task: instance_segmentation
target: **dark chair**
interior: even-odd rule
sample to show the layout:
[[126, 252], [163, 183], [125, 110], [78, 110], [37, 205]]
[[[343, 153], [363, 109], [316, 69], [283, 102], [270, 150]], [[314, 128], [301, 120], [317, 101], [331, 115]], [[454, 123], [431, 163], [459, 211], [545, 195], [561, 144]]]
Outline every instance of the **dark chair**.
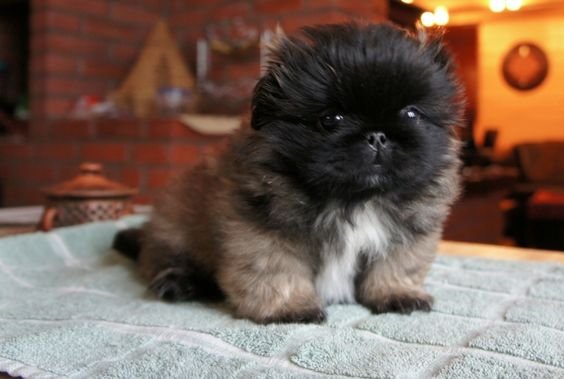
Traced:
[[564, 141], [552, 141], [539, 143], [529, 143], [516, 146], [515, 155], [521, 178], [519, 182], [513, 187], [504, 203], [505, 223], [504, 234], [512, 239], [520, 246], [564, 250], [564, 239], [560, 236], [564, 235], [564, 204], [560, 204], [564, 190]]

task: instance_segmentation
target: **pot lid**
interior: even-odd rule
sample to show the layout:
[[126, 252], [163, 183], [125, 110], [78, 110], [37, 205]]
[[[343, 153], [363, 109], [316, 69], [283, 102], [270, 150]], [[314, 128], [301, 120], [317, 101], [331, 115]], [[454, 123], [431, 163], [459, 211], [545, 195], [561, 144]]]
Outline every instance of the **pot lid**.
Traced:
[[137, 190], [116, 182], [110, 180], [102, 175], [102, 164], [87, 162], [80, 165], [80, 174], [72, 179], [58, 184], [43, 191], [48, 197], [65, 197], [96, 198], [119, 197], [128, 197], [137, 193]]

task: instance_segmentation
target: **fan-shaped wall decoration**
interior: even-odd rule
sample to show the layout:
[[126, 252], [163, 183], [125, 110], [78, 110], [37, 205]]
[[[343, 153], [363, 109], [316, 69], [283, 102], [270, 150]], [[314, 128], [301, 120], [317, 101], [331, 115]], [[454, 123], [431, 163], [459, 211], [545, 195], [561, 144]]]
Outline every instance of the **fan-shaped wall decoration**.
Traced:
[[114, 92], [112, 98], [118, 105], [131, 110], [137, 117], [146, 117], [152, 115], [155, 111], [157, 94], [160, 88], [175, 88], [190, 91], [195, 87], [195, 80], [192, 75], [180, 52], [178, 46], [165, 22], [161, 19], [156, 24], [148, 37], [137, 61], [132, 69], [117, 91]]

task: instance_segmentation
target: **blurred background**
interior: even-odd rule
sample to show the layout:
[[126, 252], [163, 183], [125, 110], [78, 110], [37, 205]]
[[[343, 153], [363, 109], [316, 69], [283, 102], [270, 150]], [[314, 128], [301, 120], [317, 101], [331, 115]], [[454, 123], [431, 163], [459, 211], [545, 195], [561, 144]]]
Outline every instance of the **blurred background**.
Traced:
[[[248, 113], [251, 93], [265, 59], [266, 46], [272, 39], [278, 25], [288, 34], [305, 25], [361, 19], [378, 22], [387, 20], [413, 30], [417, 24], [445, 30], [445, 41], [455, 58], [459, 75], [467, 93], [466, 125], [458, 130], [463, 146], [465, 192], [453, 210], [445, 231], [445, 239], [564, 250], [564, 19], [564, 0], [287, 0], [0, 0], [0, 235], [34, 228], [42, 216], [42, 205], [53, 206], [61, 197], [59, 192], [41, 191], [77, 176], [81, 162], [99, 162], [106, 177], [138, 191], [133, 200], [138, 211], [140, 204], [149, 204], [174, 171], [194, 164], [202, 154], [220, 144]], [[92, 176], [92, 164], [82, 171]]]

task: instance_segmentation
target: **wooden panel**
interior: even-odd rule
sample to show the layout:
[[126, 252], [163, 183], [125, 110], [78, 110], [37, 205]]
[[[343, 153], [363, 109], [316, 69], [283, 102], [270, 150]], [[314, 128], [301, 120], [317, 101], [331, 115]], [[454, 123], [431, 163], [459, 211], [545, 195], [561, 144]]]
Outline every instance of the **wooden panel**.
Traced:
[[[527, 17], [517, 16], [513, 19], [486, 23], [481, 25], [479, 31], [479, 39], [478, 122], [475, 136], [480, 139], [486, 129], [499, 129], [498, 153], [508, 152], [516, 143], [554, 139], [564, 140], [564, 112], [562, 107], [564, 103], [564, 14], [538, 13]], [[543, 48], [549, 59], [549, 72], [544, 84], [530, 91], [520, 91], [513, 89], [504, 82], [501, 72], [502, 61], [505, 54], [516, 44], [525, 41], [532, 42]]]
[[447, 28], [445, 33], [444, 40], [449, 50], [452, 54], [456, 65], [456, 72], [462, 83], [467, 101], [465, 113], [466, 128], [459, 128], [458, 133], [460, 138], [465, 141], [470, 140], [474, 134], [473, 129], [477, 111], [478, 81], [477, 75], [478, 59], [478, 29], [476, 25], [470, 25], [466, 26], [452, 26]]
[[474, 110], [476, 106], [477, 90], [478, 40], [478, 28], [474, 25], [468, 26], [459, 26], [449, 27], [446, 31], [444, 41], [453, 55], [457, 66], [457, 72], [465, 88], [468, 102], [468, 107]]

